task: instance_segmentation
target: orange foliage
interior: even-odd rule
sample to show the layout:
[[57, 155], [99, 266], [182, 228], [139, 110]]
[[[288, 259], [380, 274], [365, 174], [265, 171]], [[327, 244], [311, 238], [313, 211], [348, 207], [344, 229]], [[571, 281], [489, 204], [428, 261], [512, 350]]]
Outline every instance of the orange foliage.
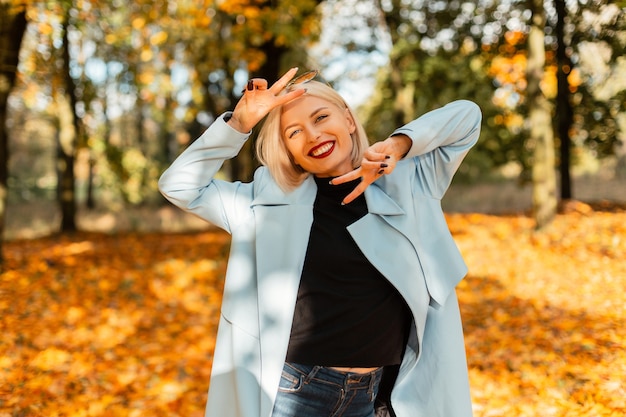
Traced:
[[136, 235], [112, 236], [89, 234], [5, 243], [6, 270], [0, 277], [0, 415], [47, 416], [202, 416], [208, 385], [229, 237], [221, 232], [190, 235]]
[[[171, 235], [149, 234], [108, 235], [86, 234], [5, 243], [6, 270], [0, 277], [0, 416], [203, 416], [229, 240], [223, 232], [210, 231], [202, 233]], [[626, 340], [624, 290], [626, 278], [626, 210], [609, 212], [573, 205], [544, 232], [534, 232], [532, 220], [524, 216], [491, 216], [479, 214], [449, 214], [448, 221], [471, 270], [458, 289], [464, 321], [475, 416], [617, 416], [626, 413]]]
[[626, 412], [626, 340], [624, 290], [626, 286], [626, 210], [614, 213], [592, 210], [582, 203], [568, 214], [560, 215], [547, 231], [533, 232], [533, 221], [526, 217], [499, 217], [483, 215], [452, 215], [449, 222], [470, 269], [469, 275], [461, 284], [458, 290], [464, 322], [475, 416], [623, 416]]

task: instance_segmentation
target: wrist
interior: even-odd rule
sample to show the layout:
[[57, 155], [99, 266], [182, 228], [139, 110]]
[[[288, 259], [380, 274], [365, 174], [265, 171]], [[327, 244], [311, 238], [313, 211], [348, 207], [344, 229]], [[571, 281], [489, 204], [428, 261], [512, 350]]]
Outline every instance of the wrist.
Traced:
[[230, 113], [232, 114], [229, 114], [224, 117], [224, 121], [231, 127], [241, 133], [247, 133], [252, 129], [246, 129], [242, 124], [234, 113]]
[[412, 146], [413, 142], [411, 138], [404, 134], [399, 134], [391, 136], [386, 140], [390, 140], [392, 142], [392, 146], [394, 150], [394, 156], [398, 160], [402, 159], [407, 155], [410, 150]]

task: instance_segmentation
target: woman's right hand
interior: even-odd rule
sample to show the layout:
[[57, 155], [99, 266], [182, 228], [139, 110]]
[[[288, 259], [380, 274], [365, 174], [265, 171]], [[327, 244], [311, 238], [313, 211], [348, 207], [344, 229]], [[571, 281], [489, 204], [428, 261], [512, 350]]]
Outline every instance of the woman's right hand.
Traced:
[[273, 109], [290, 101], [302, 95], [306, 92], [304, 89], [297, 89], [282, 95], [278, 95], [295, 75], [299, 68], [293, 68], [288, 71], [268, 89], [268, 80], [257, 78], [249, 80], [242, 97], [237, 104], [230, 119], [227, 122], [230, 126], [242, 133], [247, 133]]

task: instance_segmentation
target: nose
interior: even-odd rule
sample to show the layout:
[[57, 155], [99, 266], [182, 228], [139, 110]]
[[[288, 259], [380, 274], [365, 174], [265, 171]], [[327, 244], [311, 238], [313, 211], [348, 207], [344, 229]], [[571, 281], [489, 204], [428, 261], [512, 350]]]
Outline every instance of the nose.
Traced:
[[319, 140], [320, 136], [320, 132], [313, 126], [309, 126], [305, 128], [306, 137], [308, 142], [315, 142]]

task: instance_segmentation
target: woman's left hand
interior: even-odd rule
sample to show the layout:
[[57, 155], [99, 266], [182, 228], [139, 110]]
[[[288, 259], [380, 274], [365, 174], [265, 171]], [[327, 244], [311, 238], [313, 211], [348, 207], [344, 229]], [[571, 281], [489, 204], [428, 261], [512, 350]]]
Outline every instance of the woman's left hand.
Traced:
[[344, 199], [342, 204], [348, 204], [364, 192], [367, 187], [383, 175], [391, 173], [395, 168], [397, 162], [409, 151], [413, 141], [407, 135], [397, 135], [371, 145], [365, 152], [360, 166], [352, 171], [333, 179], [331, 183], [336, 185], [351, 181], [358, 178], [362, 178], [360, 184], [349, 194]]

